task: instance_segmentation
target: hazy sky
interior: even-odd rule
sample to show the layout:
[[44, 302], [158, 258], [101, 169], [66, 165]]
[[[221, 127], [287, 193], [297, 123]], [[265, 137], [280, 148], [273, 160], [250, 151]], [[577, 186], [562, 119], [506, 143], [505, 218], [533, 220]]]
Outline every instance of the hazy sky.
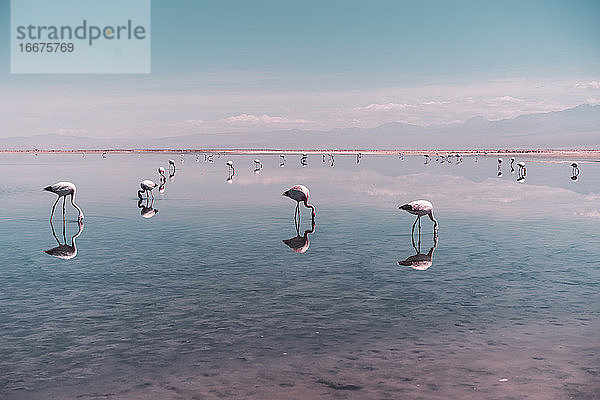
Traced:
[[0, 137], [23, 136], [46, 133], [63, 133], [91, 136], [171, 136], [181, 134], [238, 130], [327, 129], [354, 126], [369, 127], [392, 121], [426, 124], [461, 121], [479, 114], [490, 119], [508, 118], [524, 113], [558, 110], [585, 103], [600, 104], [600, 1], [532, 1], [306, 1], [236, 1], [152, 0], [152, 73], [148, 75], [17, 75], [9, 73], [9, 0], [0, 0], [0, 87]]

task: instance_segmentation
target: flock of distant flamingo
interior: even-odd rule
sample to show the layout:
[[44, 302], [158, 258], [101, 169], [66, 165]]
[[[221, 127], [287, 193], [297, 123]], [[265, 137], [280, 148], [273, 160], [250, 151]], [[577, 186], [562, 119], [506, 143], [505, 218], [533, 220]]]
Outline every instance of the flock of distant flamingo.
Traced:
[[[65, 259], [73, 258], [77, 253], [75, 240], [83, 230], [84, 213], [75, 201], [77, 190], [74, 183], [63, 181], [45, 187], [44, 190], [56, 194], [57, 198], [52, 207], [50, 222], [53, 234], [59, 245], [47, 251], [48, 254]], [[437, 244], [438, 223], [433, 213], [433, 204], [426, 200], [415, 200], [398, 207], [411, 214], [416, 215], [411, 231], [413, 246], [417, 251], [413, 261], [406, 259], [402, 265], [414, 261], [421, 263], [413, 269], [427, 269], [427, 261], [431, 266], [431, 257]], [[295, 185], [281, 194], [297, 202], [294, 217], [297, 234], [295, 238], [283, 241], [296, 252], [303, 253], [309, 248], [308, 235], [314, 232], [316, 211], [315, 206], [308, 203], [310, 195], [309, 189], [303, 185]], [[160, 166], [158, 170], [160, 185], [150, 179], [141, 180], [138, 192], [138, 206], [141, 210], [141, 216], [145, 218], [151, 218], [159, 211], [153, 208], [154, 196], [153, 191], [157, 186], [160, 193], [164, 193], [167, 180], [165, 167]], [[70, 202], [78, 212], [79, 231], [73, 236], [71, 245], [67, 245], [65, 230], [65, 209], [67, 197], [70, 197]], [[434, 223], [434, 245], [427, 255], [420, 254], [421, 217], [426, 216]], [[52, 221], [56, 206], [61, 198], [63, 199], [63, 238], [66, 243], [62, 244], [56, 235]], [[300, 235], [300, 203], [311, 210], [312, 224], [311, 229]], [[461, 154], [449, 155], [440, 155], [436, 153], [436, 161], [442, 163], [451, 163], [451, 159], [455, 158], [457, 164], [462, 164], [463, 160]], [[527, 174], [526, 166], [524, 162], [517, 163], [519, 177], [516, 182], [523, 182]], [[227, 183], [231, 183], [235, 174], [234, 162], [230, 160], [226, 162], [228, 169]], [[169, 180], [173, 181], [176, 171], [176, 165], [174, 160], [168, 159]], [[579, 165], [575, 162], [571, 164], [572, 170], [571, 180], [577, 181], [580, 173]], [[322, 162], [327, 162], [333, 167], [335, 163], [335, 156], [331, 153], [322, 155]], [[254, 173], [259, 174], [263, 167], [263, 163], [258, 159], [254, 159]], [[502, 177], [502, 158], [497, 158], [498, 177]], [[414, 241], [414, 231], [418, 223], [419, 233], [418, 249]], [[305, 167], [308, 163], [307, 154], [302, 154], [300, 164]], [[280, 167], [284, 167], [286, 162], [285, 154], [280, 154]], [[514, 164], [516, 160], [511, 156], [510, 163], [511, 174], [515, 172]], [[213, 162], [213, 154], [205, 154], [204, 159], [209, 162]], [[356, 164], [360, 163], [362, 153], [356, 153]], [[425, 164], [431, 163], [431, 156], [425, 155]], [[106, 153], [102, 153], [102, 158], [106, 158]], [[400, 158], [404, 158], [403, 153], [399, 153]], [[198, 154], [195, 161], [199, 161]], [[479, 162], [476, 156], [475, 162]]]

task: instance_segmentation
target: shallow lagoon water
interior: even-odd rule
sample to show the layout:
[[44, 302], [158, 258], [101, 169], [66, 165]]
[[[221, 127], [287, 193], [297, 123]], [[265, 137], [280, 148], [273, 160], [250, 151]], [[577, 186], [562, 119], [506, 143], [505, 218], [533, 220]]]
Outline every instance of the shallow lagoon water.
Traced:
[[[502, 177], [498, 179], [496, 157], [465, 157], [461, 165], [433, 162], [424, 166], [424, 157], [364, 156], [358, 165], [354, 156], [335, 156], [335, 167], [312, 154], [303, 168], [298, 155], [288, 155], [283, 169], [277, 156], [258, 156], [265, 166], [255, 175], [253, 156], [213, 156], [213, 163], [180, 154], [109, 154], [105, 160], [98, 154], [3, 154], [0, 160], [4, 178], [0, 185], [2, 256], [0, 279], [0, 397], [10, 399], [145, 398], [353, 398], [360, 399], [401, 398], [595, 399], [600, 391], [600, 254], [598, 223], [600, 219], [600, 163], [580, 163], [580, 180], [572, 182], [570, 163], [528, 157], [526, 183], [517, 183], [505, 157]], [[47, 219], [56, 196], [39, 189], [62, 179], [77, 183], [77, 201], [85, 212], [85, 226], [76, 241], [78, 253], [72, 260], [61, 260], [43, 252], [58, 245]], [[429, 268], [420, 271], [398, 263], [416, 254], [409, 234], [414, 218], [397, 207], [418, 197], [433, 201], [441, 228]], [[297, 182], [308, 186], [317, 211], [314, 233], [308, 233], [309, 247], [304, 253], [295, 253], [282, 241], [297, 236], [294, 219], [294, 202], [280, 194]], [[158, 180], [157, 166], [167, 166], [167, 158], [175, 158], [178, 170], [161, 195], [155, 190], [154, 208], [160, 210], [151, 218], [142, 218], [136, 195], [140, 179]], [[422, 219], [421, 252], [426, 255], [434, 244], [431, 221]], [[75, 210], [67, 203], [66, 242], [78, 231]], [[300, 236], [311, 229], [310, 214], [303, 206]], [[62, 240], [61, 208], [57, 207], [54, 224], [57, 237]], [[231, 159], [237, 171], [229, 184], [226, 161]]]

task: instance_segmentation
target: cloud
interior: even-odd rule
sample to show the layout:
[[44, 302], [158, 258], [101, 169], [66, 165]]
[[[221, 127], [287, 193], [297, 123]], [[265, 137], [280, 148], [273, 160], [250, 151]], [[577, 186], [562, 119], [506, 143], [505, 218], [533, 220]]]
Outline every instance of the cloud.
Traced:
[[74, 129], [58, 128], [60, 129], [56, 129], [56, 133], [64, 135], [84, 135], [89, 133], [89, 131], [85, 129]]
[[593, 81], [585, 82], [577, 82], [575, 85], [576, 88], [591, 89], [600, 89], [600, 81], [592, 80]]
[[185, 120], [185, 123], [193, 126], [197, 126], [203, 124], [204, 122], [203, 120], [199, 119], [187, 119], [189, 120]]
[[524, 101], [520, 99], [510, 96], [501, 96], [503, 97], [498, 97], [491, 99], [492, 101], [497, 102], [517, 103], [521, 103]]
[[291, 119], [286, 117], [276, 116], [271, 116], [264, 114], [260, 117], [253, 115], [244, 113], [239, 115], [228, 117], [220, 120], [228, 124], [235, 125], [254, 125], [267, 124], [265, 125], [274, 124], [303, 124], [309, 123], [313, 122], [308, 120], [302, 119]]
[[356, 107], [355, 110], [358, 111], [389, 111], [402, 110], [411, 106], [408, 104], [395, 103], [391, 103], [381, 104], [374, 103], [364, 107]]

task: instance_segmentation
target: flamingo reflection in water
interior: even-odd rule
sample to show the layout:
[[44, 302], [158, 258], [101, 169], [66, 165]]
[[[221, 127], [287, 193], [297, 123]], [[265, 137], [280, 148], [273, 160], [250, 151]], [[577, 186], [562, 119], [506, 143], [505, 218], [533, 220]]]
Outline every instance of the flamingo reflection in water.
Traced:
[[77, 248], [76, 239], [83, 233], [84, 223], [82, 219], [78, 220], [78, 231], [71, 239], [71, 244], [67, 245], [65, 220], [63, 217], [63, 238], [64, 244], [60, 241], [56, 234], [52, 220], [50, 220], [50, 224], [52, 231], [52, 233], [57, 242], [58, 246], [44, 251], [46, 253], [54, 257], [66, 260], [70, 260], [76, 256], [78, 252]]
[[433, 244], [428, 253], [426, 254], [421, 253], [421, 234], [419, 231], [418, 238], [418, 244], [415, 244], [414, 237], [412, 239], [412, 245], [416, 252], [416, 254], [408, 257], [404, 260], [398, 262], [398, 264], [404, 266], [408, 266], [416, 270], [427, 270], [432, 264], [432, 260], [433, 254], [438, 244], [438, 237], [437, 233], [434, 233]]
[[303, 253], [307, 251], [309, 247], [309, 242], [308, 235], [314, 233], [316, 224], [314, 218], [312, 218], [311, 223], [311, 230], [305, 230], [304, 234], [300, 236], [300, 226], [299, 209], [295, 216], [295, 225], [297, 236], [283, 241], [286, 245], [290, 247], [295, 253]]
[[140, 210], [140, 213], [141, 217], [147, 219], [151, 218], [158, 213], [158, 209], [153, 208], [154, 199], [150, 200], [146, 197], [145, 202], [143, 199], [139, 199], [137, 205]]

